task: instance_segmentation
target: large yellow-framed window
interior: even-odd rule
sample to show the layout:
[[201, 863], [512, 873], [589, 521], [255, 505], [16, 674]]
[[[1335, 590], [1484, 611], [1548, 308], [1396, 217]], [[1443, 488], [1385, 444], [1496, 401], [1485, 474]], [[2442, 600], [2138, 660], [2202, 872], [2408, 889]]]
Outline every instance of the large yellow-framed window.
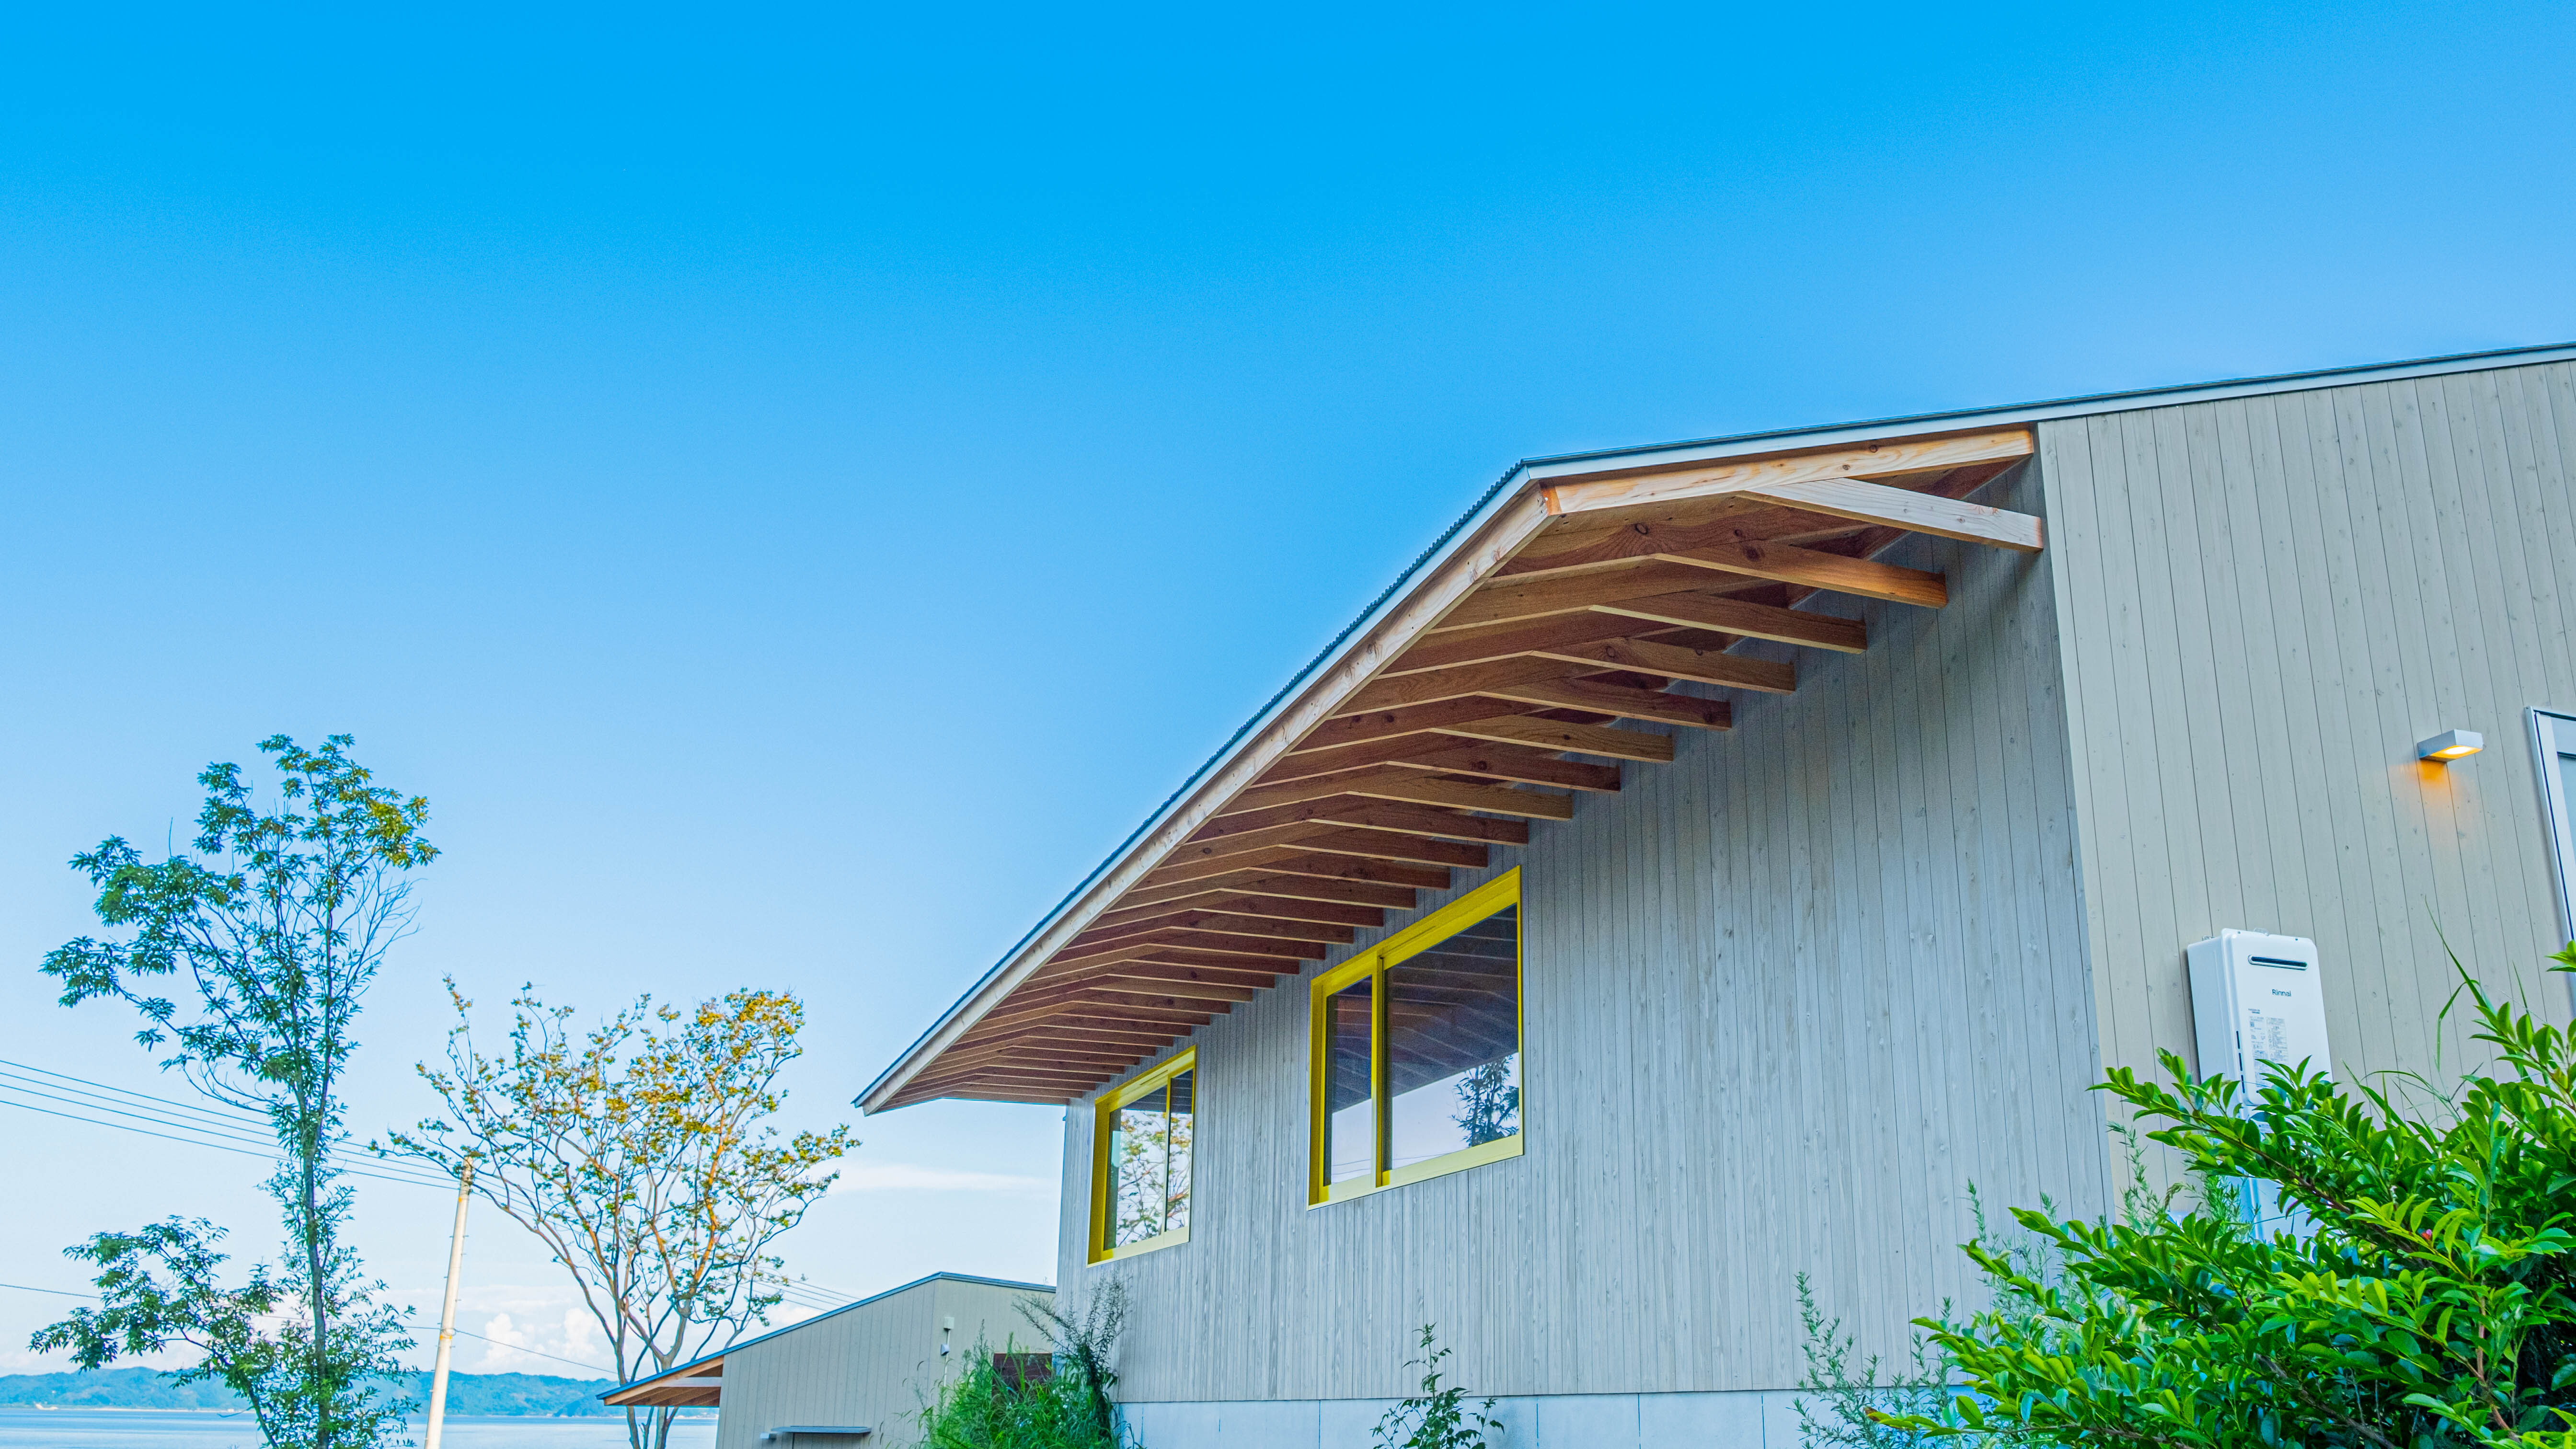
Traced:
[[1316, 979], [1311, 986], [1311, 1133], [1310, 1206], [1337, 1201], [1522, 1154], [1521, 876], [1517, 867]]
[[1186, 1243], [1189, 1233], [1193, 1175], [1196, 1048], [1191, 1048], [1102, 1096], [1096, 1103], [1089, 1261], [1095, 1263]]

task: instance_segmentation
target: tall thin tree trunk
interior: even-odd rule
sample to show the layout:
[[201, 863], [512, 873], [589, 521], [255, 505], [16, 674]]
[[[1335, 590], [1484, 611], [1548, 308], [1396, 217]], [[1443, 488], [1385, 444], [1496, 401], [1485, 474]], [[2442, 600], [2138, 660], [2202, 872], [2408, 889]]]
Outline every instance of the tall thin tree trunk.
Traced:
[[332, 1397], [327, 1388], [327, 1317], [322, 1284], [321, 1226], [318, 1213], [318, 1132], [309, 1116], [300, 1135], [303, 1223], [308, 1269], [308, 1295], [313, 1336], [312, 1351], [317, 1449], [330, 1449], [333, 1442], [331, 1415]]

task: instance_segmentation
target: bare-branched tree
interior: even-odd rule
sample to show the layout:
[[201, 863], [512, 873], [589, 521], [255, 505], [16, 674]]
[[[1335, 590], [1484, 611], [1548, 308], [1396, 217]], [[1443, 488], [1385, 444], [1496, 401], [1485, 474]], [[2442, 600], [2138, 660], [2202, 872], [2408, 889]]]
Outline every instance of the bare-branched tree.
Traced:
[[[724, 1347], [781, 1300], [783, 1262], [769, 1250], [838, 1176], [821, 1169], [853, 1146], [846, 1126], [783, 1137], [770, 1120], [784, 1102], [779, 1075], [800, 1053], [801, 1004], [790, 994], [743, 989], [685, 1011], [643, 998], [586, 1035], [570, 1027], [571, 1007], [548, 1007], [527, 987], [514, 1001], [508, 1049], [490, 1058], [475, 1050], [470, 1030], [471, 1004], [449, 983], [460, 1021], [450, 1034], [447, 1069], [420, 1068], [449, 1114], [393, 1136], [387, 1149], [458, 1174], [471, 1159], [474, 1191], [539, 1238], [566, 1269], [609, 1345], [621, 1383], [630, 1383]], [[673, 1408], [628, 1408], [632, 1449], [664, 1449]]]

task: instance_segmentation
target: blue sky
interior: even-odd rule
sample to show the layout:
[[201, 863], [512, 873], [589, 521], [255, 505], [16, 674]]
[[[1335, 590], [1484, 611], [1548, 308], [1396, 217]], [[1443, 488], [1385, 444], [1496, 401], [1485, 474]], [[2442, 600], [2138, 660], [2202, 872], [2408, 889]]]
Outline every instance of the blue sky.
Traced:
[[[418, 1116], [407, 1066], [439, 1045], [441, 972], [496, 1006], [522, 978], [585, 1007], [775, 984], [810, 1001], [812, 1050], [791, 1079], [798, 1121], [825, 1121], [1498, 473], [1520, 455], [2576, 338], [2575, 10], [2491, 4], [1978, 8], [618, 11], [384, 16], [62, 8], [17, 18], [0, 64], [0, 668], [1, 1058], [150, 1087], [113, 1013], [56, 1011], [34, 961], [89, 923], [65, 857], [110, 831], [153, 840], [194, 810], [193, 771], [270, 733], [352, 732], [388, 781], [431, 796], [442, 859], [367, 1031], [360, 1124]], [[936, 1269], [1051, 1275], [1058, 1115], [1038, 1108], [940, 1104], [866, 1121], [857, 1182], [786, 1243], [795, 1268], [860, 1293]], [[163, 1155], [10, 1112], [0, 1143], [49, 1189], [0, 1202], [0, 1282], [78, 1287], [53, 1250], [95, 1227], [199, 1211], [266, 1239], [248, 1164], [175, 1147]], [[485, 1224], [471, 1258], [467, 1326], [577, 1358], [550, 1269], [525, 1241]], [[366, 1197], [363, 1242], [400, 1300], [434, 1307], [446, 1205], [390, 1186]], [[53, 1303], [0, 1291], [0, 1370], [35, 1363], [15, 1349]]]

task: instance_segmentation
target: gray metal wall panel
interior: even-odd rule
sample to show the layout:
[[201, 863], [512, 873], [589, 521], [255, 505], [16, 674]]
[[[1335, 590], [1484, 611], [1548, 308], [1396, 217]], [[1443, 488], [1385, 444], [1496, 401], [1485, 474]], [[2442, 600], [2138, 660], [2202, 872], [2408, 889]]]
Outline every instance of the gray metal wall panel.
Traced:
[[[1972, 1232], [1964, 1190], [1973, 1180], [1995, 1200], [2098, 1208], [2108, 1175], [2093, 1081], [2093, 1004], [2076, 895], [2075, 835], [2047, 565], [2023, 556], [1925, 540], [1901, 561], [1947, 570], [1954, 600], [1939, 612], [1869, 605], [1874, 644], [1862, 657], [1805, 653], [1796, 696], [1740, 699], [1733, 733], [1683, 732], [1674, 764], [1630, 766], [1622, 794], [1581, 799], [1573, 821], [1538, 827], [1525, 864], [1527, 1156], [1343, 1204], [1305, 1209], [1307, 995], [1289, 982], [1201, 1030], [1197, 1196], [1191, 1243], [1098, 1268], [1084, 1264], [1091, 1112], [1078, 1104], [1068, 1122], [1060, 1280], [1069, 1295], [1118, 1277], [1136, 1294], [1121, 1392], [1141, 1402], [1347, 1399], [1404, 1393], [1410, 1333], [1430, 1321], [1457, 1350], [1454, 1371], [1480, 1394], [1543, 1395], [1782, 1389], [1798, 1377], [1794, 1274], [1812, 1271], [1821, 1300], [1887, 1349], [1901, 1343], [1903, 1322], [1973, 1288], [1955, 1245]], [[1993, 501], [2037, 511], [2037, 469], [2024, 468]]]
[[[1014, 1307], [1026, 1290], [940, 1278], [781, 1333], [726, 1355], [716, 1449], [759, 1449], [761, 1434], [785, 1425], [870, 1426], [868, 1445], [900, 1449], [920, 1442], [919, 1410], [924, 1400], [958, 1372], [979, 1337], [998, 1348], [1013, 1340], [1027, 1348], [1034, 1336]], [[939, 1356], [941, 1320], [955, 1317], [952, 1354]]]
[[[2576, 432], [2576, 365], [2555, 363], [2045, 422], [2040, 429], [2083, 860], [2105, 1063], [2154, 1071], [2156, 1050], [2193, 1051], [2182, 946], [2231, 926], [2310, 936], [2320, 942], [2337, 1064], [2349, 1074], [2450, 1069], [2481, 1059], [2458, 1024], [2437, 1025], [2454, 984], [2444, 937], [2476, 974], [2566, 1020], [2565, 978], [2544, 981], [2539, 959], [2562, 943], [2523, 710], [2576, 707], [2566, 577], [2576, 576], [2576, 513], [2567, 461]], [[2484, 733], [2487, 751], [2447, 767], [2417, 764], [2412, 743], [2453, 726]]]

